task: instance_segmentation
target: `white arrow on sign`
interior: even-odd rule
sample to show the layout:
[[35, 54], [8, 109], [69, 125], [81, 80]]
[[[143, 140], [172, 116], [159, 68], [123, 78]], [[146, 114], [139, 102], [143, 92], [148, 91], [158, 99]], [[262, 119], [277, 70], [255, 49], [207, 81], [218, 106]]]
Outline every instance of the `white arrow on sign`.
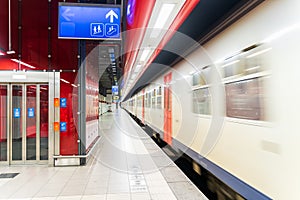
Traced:
[[114, 19], [114, 16], [117, 20], [118, 19], [118, 15], [112, 10], [110, 10], [106, 15], [106, 20], [109, 16], [110, 18], [110, 23], [113, 23]]
[[62, 16], [65, 20], [70, 21], [72, 20], [68, 17], [72, 17], [76, 15], [74, 13], [70, 13], [70, 8], [67, 8], [62, 14]]

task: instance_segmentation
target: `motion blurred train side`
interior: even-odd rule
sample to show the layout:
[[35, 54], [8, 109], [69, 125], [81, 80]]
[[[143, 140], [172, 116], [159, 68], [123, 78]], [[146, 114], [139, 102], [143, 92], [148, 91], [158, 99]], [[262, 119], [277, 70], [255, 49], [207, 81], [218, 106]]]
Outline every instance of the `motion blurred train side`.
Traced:
[[[174, 66], [134, 96], [121, 104], [124, 108], [160, 134], [162, 139], [175, 148], [179, 148], [184, 152], [196, 152], [199, 157], [201, 156], [238, 180], [271, 199], [299, 199], [300, 175], [300, 131], [299, 127], [300, 99], [300, 11], [300, 1], [292, 0], [278, 0], [264, 2], [218, 35]], [[205, 163], [197, 163], [209, 170]]]

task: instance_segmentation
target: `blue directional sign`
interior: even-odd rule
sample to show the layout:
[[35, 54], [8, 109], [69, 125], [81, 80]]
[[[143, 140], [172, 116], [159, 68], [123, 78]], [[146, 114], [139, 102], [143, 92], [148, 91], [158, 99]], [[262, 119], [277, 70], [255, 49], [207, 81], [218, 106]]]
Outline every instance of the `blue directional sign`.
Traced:
[[60, 107], [62, 108], [66, 108], [67, 106], [67, 99], [65, 98], [60, 98]]
[[60, 131], [62, 132], [66, 132], [67, 130], [67, 123], [65, 122], [60, 122]]
[[58, 22], [58, 38], [84, 39], [120, 39], [121, 8], [118, 6], [109, 5], [111, 6], [104, 5], [94, 4], [70, 3], [59, 3]]
[[27, 109], [28, 111], [28, 118], [34, 118], [35, 114], [34, 113], [34, 108], [29, 108]]

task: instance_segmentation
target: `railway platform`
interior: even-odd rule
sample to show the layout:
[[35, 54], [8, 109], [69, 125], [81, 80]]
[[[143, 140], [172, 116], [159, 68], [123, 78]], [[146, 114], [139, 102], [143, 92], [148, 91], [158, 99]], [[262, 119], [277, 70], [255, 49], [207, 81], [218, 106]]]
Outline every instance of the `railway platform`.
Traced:
[[193, 199], [207, 199], [180, 170], [173, 162], [154, 142], [134, 120], [123, 109], [118, 109], [111, 113], [107, 113], [101, 116], [99, 125], [101, 136], [92, 152], [92, 156], [85, 166], [63, 167], [50, 167], [43, 165], [4, 166], [0, 167], [0, 171], [3, 176], [0, 180], [0, 199], [38, 199], [42, 200], [61, 199], [92, 199], [102, 199], [113, 200], [117, 199], [132, 200], [169, 200], [182, 199], [186, 200]]

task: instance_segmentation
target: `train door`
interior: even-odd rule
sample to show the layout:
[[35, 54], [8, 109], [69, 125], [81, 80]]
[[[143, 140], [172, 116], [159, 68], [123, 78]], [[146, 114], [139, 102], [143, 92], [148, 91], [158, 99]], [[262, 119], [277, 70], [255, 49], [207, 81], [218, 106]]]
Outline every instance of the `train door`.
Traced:
[[164, 91], [164, 139], [167, 143], [171, 145], [172, 143], [172, 98], [171, 87], [170, 83], [172, 79], [172, 74], [171, 72], [165, 76], [164, 77], [164, 86], [165, 84]]

